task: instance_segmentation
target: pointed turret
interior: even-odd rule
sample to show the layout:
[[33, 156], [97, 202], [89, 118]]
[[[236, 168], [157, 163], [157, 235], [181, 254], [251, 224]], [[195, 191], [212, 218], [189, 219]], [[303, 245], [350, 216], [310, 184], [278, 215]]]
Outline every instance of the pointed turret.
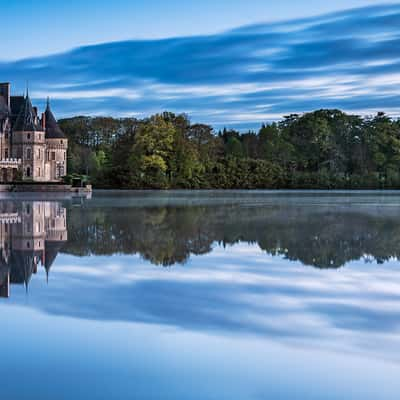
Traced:
[[45, 120], [45, 135], [46, 139], [66, 139], [66, 137], [64, 133], [59, 126], [51, 110], [49, 98], [47, 100], [47, 104], [46, 109], [44, 114]]
[[23, 104], [20, 110], [15, 124], [13, 128], [14, 131], [28, 131], [32, 132], [37, 131], [42, 131], [41, 127], [36, 124], [36, 117], [29, 95], [28, 91], [27, 92]]
[[46, 271], [47, 275], [49, 273], [50, 269], [54, 262], [58, 254], [62, 249], [65, 243], [60, 241], [46, 241], [45, 244], [45, 256], [44, 267]]

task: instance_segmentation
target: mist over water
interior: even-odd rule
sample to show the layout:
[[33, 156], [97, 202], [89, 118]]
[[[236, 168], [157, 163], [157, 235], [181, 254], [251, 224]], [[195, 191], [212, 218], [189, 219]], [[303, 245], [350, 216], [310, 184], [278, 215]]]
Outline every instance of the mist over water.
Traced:
[[4, 390], [6, 398], [77, 399], [134, 398], [209, 399], [220, 398], [257, 399], [261, 398], [344, 399], [351, 393], [351, 399], [396, 399], [398, 394], [400, 297], [399, 255], [400, 231], [400, 192], [290, 192], [246, 191], [98, 192], [92, 199], [70, 198], [49, 200], [25, 195], [0, 200], [0, 309], [5, 329], [0, 330], [0, 341], [5, 344], [1, 374], [7, 383]]

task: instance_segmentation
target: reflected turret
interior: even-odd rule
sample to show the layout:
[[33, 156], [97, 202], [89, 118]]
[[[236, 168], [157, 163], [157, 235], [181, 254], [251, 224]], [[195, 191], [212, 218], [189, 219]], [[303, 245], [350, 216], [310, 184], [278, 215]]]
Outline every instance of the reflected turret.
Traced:
[[47, 278], [51, 266], [67, 239], [66, 210], [59, 203], [53, 202], [32, 201], [14, 202], [0, 202], [0, 297], [10, 297], [10, 284], [24, 284], [27, 290], [32, 276], [37, 273], [39, 264], [45, 268]]

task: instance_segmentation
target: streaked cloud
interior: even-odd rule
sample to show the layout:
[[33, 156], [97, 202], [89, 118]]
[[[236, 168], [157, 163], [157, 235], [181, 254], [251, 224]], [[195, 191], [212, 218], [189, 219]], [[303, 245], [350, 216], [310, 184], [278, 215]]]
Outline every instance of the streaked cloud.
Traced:
[[66, 53], [0, 64], [1, 80], [11, 80], [21, 92], [28, 79], [33, 96], [40, 103], [48, 95], [54, 99], [54, 107], [59, 117], [80, 114], [127, 116], [132, 115], [142, 116], [165, 110], [190, 113], [192, 120], [227, 126], [256, 127], [263, 121], [276, 119], [290, 112], [303, 112], [321, 108], [340, 108], [346, 111], [367, 114], [382, 110], [394, 116], [400, 116], [400, 97], [397, 89], [400, 85], [400, 3], [346, 11], [322, 16], [279, 23], [252, 25], [215, 35], [158, 40], [115, 42], [79, 48]]

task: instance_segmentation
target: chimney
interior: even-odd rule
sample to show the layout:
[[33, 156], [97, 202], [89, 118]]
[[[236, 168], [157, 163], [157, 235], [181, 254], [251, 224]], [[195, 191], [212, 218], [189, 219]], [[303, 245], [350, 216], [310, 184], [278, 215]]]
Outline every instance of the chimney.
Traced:
[[42, 113], [41, 123], [42, 127], [42, 130], [45, 131], [46, 129], [46, 114], [44, 113]]
[[10, 83], [6, 82], [8, 83], [0, 83], [0, 96], [4, 97], [9, 108], [10, 106]]

